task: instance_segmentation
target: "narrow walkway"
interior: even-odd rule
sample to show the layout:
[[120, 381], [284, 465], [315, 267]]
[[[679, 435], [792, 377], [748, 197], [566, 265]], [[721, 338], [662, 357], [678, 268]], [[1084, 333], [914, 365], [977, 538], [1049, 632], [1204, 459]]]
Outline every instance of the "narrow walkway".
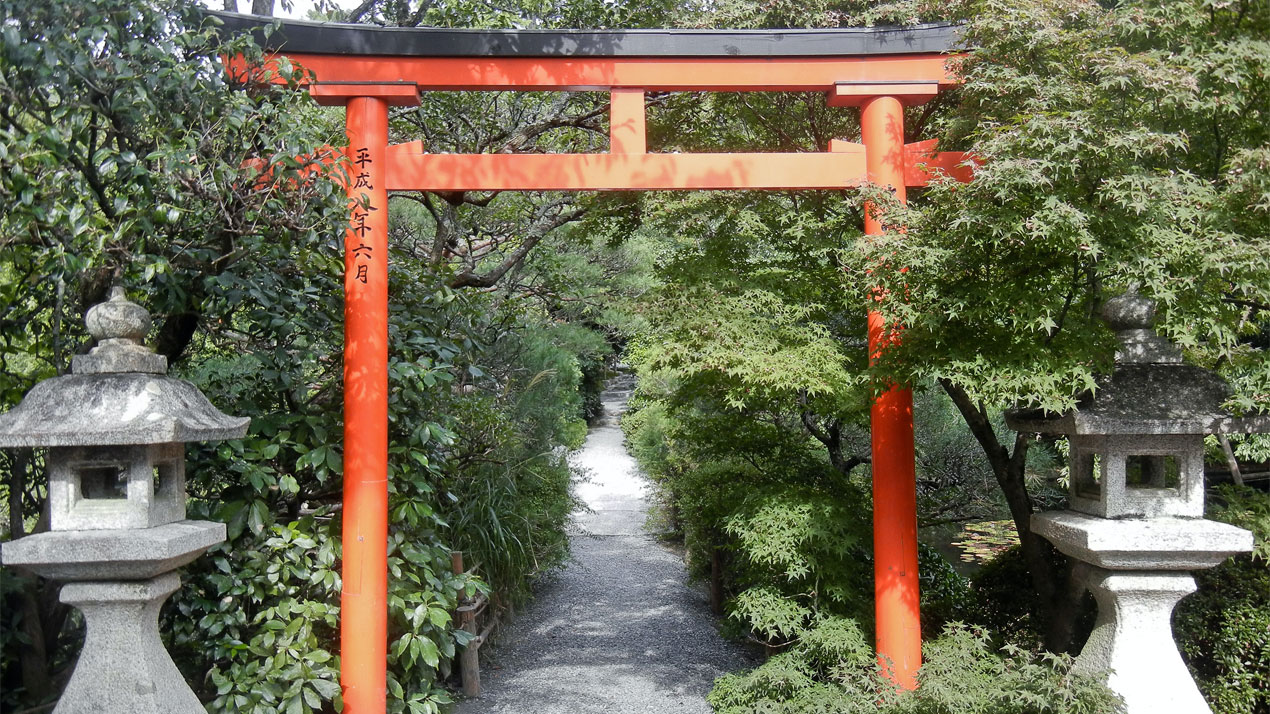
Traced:
[[573, 463], [590, 477], [577, 485], [577, 493], [594, 513], [576, 513], [571, 544], [573, 559], [561, 573], [544, 584], [527, 610], [503, 634], [495, 646], [482, 650], [482, 698], [461, 702], [456, 714], [707, 714], [710, 710], [704, 699], [716, 676], [756, 664], [741, 648], [720, 638], [703, 589], [689, 584], [681, 559], [645, 532], [647, 482], [624, 447], [618, 422], [633, 385], [629, 377], [618, 377], [604, 394], [605, 415], [592, 429]]

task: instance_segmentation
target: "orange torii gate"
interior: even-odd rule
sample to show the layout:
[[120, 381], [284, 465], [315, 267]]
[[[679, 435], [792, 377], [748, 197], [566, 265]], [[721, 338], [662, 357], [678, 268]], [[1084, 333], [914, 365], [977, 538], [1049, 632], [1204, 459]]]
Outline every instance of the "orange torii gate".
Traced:
[[[258, 31], [268, 19], [214, 12], [230, 30], [255, 30], [263, 46], [314, 72], [310, 93], [321, 105], [346, 107], [352, 219], [345, 240], [345, 411], [341, 671], [346, 713], [377, 714], [384, 711], [386, 681], [388, 328], [387, 191], [843, 189], [867, 181], [891, 187], [902, 201], [908, 187], [923, 187], [937, 171], [969, 181], [971, 169], [964, 153], [934, 151], [934, 141], [904, 144], [903, 107], [925, 102], [957, 82], [946, 66], [959, 34], [954, 25], [820, 30], [655, 30], [601, 31], [451, 30], [287, 22], [267, 37]], [[420, 143], [388, 144], [388, 107], [417, 105], [421, 91], [499, 91], [606, 91], [610, 93], [610, 152], [594, 154], [432, 154]], [[862, 144], [833, 140], [824, 153], [649, 154], [645, 139], [646, 91], [813, 91], [826, 93], [828, 105], [861, 108]], [[877, 653], [891, 662], [893, 679], [901, 686], [913, 688], [920, 657], [912, 392], [895, 386], [871, 406]], [[874, 355], [889, 339], [880, 313], [869, 312], [869, 352]], [[865, 232], [879, 235], [884, 227], [866, 210]]]

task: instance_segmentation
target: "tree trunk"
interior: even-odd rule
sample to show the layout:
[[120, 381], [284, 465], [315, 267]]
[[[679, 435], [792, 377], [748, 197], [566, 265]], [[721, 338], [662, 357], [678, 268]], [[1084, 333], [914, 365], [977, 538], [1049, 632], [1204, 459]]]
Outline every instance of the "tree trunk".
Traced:
[[156, 338], [155, 351], [167, 357], [169, 365], [173, 365], [181, 358], [196, 332], [201, 316], [195, 309], [183, 312], [173, 313], [165, 320]]
[[47, 639], [45, 635], [37, 594], [39, 586], [34, 579], [29, 584], [21, 588], [17, 595], [21, 616], [21, 628], [25, 641], [18, 648], [18, 656], [20, 664], [22, 683], [27, 692], [27, 701], [44, 701], [56, 694], [49, 671], [50, 662], [46, 648]]
[[1030, 520], [1034, 507], [1025, 483], [1026, 456], [1031, 437], [1021, 433], [1016, 435], [1014, 449], [1012, 453], [1000, 443], [982, 404], [975, 404], [962, 388], [940, 379], [940, 384], [955, 404], [986, 455], [997, 481], [1003, 492], [1019, 535], [1021, 551], [1030, 575], [1033, 588], [1038, 596], [1043, 624], [1044, 647], [1051, 652], [1070, 653], [1074, 646], [1076, 621], [1081, 611], [1083, 588], [1072, 580], [1070, 566], [1049, 542], [1030, 531]]
[[1232, 481], [1238, 486], [1244, 486], [1244, 482], [1240, 468], [1227, 435], [1219, 433], [1218, 438], [1231, 473]]
[[[25, 638], [16, 648], [22, 684], [28, 693], [26, 700], [30, 702], [41, 702], [56, 696], [64, 682], [56, 682], [51, 669], [51, 653], [55, 652], [69, 613], [69, 608], [58, 600], [59, 585], [55, 582], [32, 577], [23, 582], [4, 604], [7, 607], [16, 607], [21, 614], [20, 628]], [[25, 527], [25, 495], [28, 475], [32, 465], [33, 450], [19, 448], [12, 456], [8, 500], [10, 537], [15, 540], [47, 529], [47, 519], [43, 513], [29, 534]]]
[[27, 471], [30, 462], [31, 450], [25, 448], [14, 450], [11, 454], [11, 478], [8, 485], [8, 502], [10, 538], [14, 540], [25, 537], [24, 500]]
[[223, 5], [223, 10], [229, 12], [238, 12], [237, 0], [224, 0]]
[[272, 16], [274, 8], [274, 0], [252, 0], [252, 14], [264, 16]]
[[803, 410], [800, 415], [803, 426], [811, 435], [825, 446], [832, 467], [844, 476], [849, 476], [851, 471], [857, 466], [871, 461], [871, 457], [858, 455], [846, 457], [843, 451], [842, 430], [841, 420], [835, 419], [829, 419], [825, 427], [820, 427], [817, 422], [816, 416], [809, 411]]
[[723, 574], [724, 567], [723, 560], [723, 549], [715, 545], [712, 550], [711, 563], [710, 608], [713, 614], [722, 615], [724, 611], [723, 607], [724, 601]]
[[[26, 641], [18, 644], [18, 657], [22, 684], [28, 693], [28, 701], [42, 701], [54, 695], [49, 669], [49, 661], [37, 594], [39, 585], [34, 577], [12, 595], [21, 614], [20, 627]], [[16, 540], [25, 536], [24, 499], [27, 471], [30, 455], [30, 449], [18, 449], [14, 455], [12, 462], [11, 479], [8, 485], [9, 528], [12, 539]], [[9, 600], [5, 606], [14, 606], [13, 600]]]

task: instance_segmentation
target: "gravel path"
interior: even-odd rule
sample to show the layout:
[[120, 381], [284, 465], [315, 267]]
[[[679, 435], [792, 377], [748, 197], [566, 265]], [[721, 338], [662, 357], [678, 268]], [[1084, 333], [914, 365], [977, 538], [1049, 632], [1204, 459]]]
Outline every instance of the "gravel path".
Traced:
[[703, 589], [689, 584], [681, 559], [645, 532], [647, 483], [624, 447], [617, 422], [632, 388], [629, 378], [617, 378], [604, 394], [605, 418], [593, 426], [581, 451], [575, 455], [575, 465], [590, 474], [587, 480], [577, 484], [577, 492], [593, 512], [575, 514], [571, 544], [573, 559], [565, 569], [540, 587], [534, 601], [488, 650], [482, 649], [482, 697], [458, 704], [456, 714], [705, 714], [711, 711], [704, 698], [715, 678], [726, 672], [754, 666], [756, 662], [740, 647], [719, 637]]

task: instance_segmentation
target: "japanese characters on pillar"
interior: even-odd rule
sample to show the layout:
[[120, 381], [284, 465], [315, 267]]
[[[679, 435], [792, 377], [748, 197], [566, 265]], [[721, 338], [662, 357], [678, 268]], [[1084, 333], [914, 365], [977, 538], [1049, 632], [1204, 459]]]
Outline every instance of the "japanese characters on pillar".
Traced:
[[364, 285], [368, 284], [372, 267], [375, 263], [375, 242], [379, 236], [370, 235], [375, 231], [374, 222], [367, 223], [372, 214], [380, 210], [375, 199], [375, 181], [372, 175], [375, 162], [369, 147], [363, 146], [352, 147], [350, 163], [352, 185], [349, 191], [352, 204], [350, 230], [346, 244], [348, 271], [354, 280]]

